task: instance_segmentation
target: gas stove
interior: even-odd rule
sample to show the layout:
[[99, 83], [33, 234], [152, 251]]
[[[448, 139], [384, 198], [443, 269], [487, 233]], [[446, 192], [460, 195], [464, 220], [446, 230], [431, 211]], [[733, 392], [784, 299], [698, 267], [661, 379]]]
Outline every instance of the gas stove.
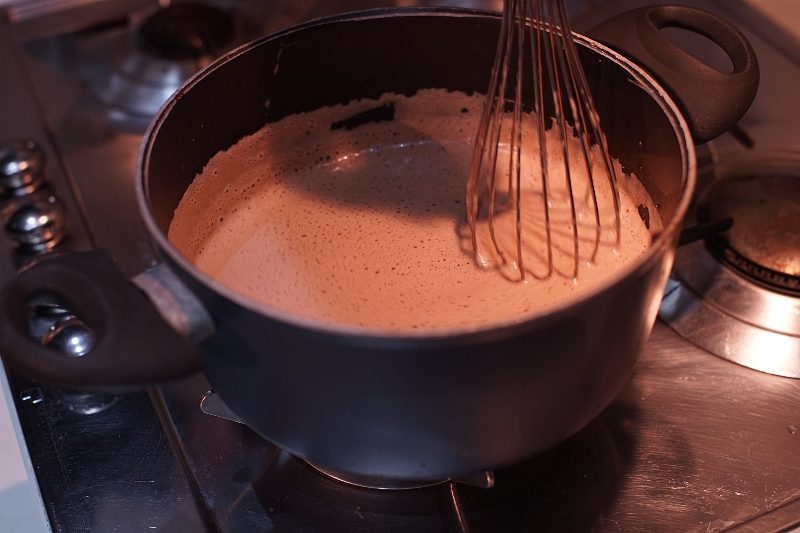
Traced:
[[[496, 472], [414, 488], [391, 486], [367, 488], [337, 472], [323, 473], [265, 441], [216, 405], [203, 375], [145, 390], [118, 394], [63, 391], [29, 379], [8, 367], [0, 380], [0, 530], [74, 532], [165, 530], [171, 532], [428, 531], [591, 531], [784, 532], [800, 526], [800, 381], [743, 367], [797, 377], [800, 298], [790, 287], [763, 280], [710, 245], [699, 243], [680, 251], [657, 324], [630, 381], [611, 406], [581, 432], [545, 453]], [[134, 165], [143, 130], [158, 107], [177, 86], [220, 53], [254, 37], [309, 18], [380, 5], [372, 1], [298, 2], [218, 1], [201, 5], [187, 2], [164, 6], [145, 0], [109, 3], [98, 0], [93, 11], [83, 2], [62, 2], [70, 9], [57, 17], [45, 3], [33, 1], [10, 8], [0, 24], [0, 94], [5, 104], [0, 129], [6, 206], [37, 216], [31, 226], [21, 214], [0, 238], [0, 284], [43, 253], [106, 248], [130, 277], [157, 262], [134, 200]], [[790, 106], [800, 85], [800, 43], [742, 0], [698, 0], [686, 3], [718, 13], [742, 29], [757, 51], [763, 76], [757, 99], [736, 130], [698, 149], [698, 218], [722, 183], [747, 168], [792, 187], [800, 167], [800, 108]], [[620, 12], [650, 3], [638, 0], [568, 2], [578, 32]], [[758, 305], [730, 303], [722, 290], [703, 300], [709, 278], [719, 286], [734, 284], [752, 292]], [[683, 44], [709, 63], [717, 60], [702, 42], [689, 39]], [[468, 2], [469, 7], [496, 9], [500, 2]], [[167, 29], [182, 19], [180, 39]], [[11, 237], [29, 243], [22, 254]], [[778, 272], [784, 263], [769, 263], [768, 270]], [[416, 5], [424, 2], [400, 1], [386, 5]], [[736, 319], [734, 329], [714, 329]], [[756, 315], [744, 315], [744, 307], [755, 307]], [[749, 251], [735, 240], [732, 249]], [[711, 264], [710, 275], [697, 264]]]

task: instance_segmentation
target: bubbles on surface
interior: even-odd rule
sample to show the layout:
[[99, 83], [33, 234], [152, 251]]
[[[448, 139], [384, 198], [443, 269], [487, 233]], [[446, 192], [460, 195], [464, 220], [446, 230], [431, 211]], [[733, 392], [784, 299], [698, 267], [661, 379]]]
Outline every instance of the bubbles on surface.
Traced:
[[[200, 269], [248, 297], [278, 309], [325, 322], [353, 324], [392, 330], [419, 330], [480, 323], [536, 311], [585, 292], [646, 249], [651, 240], [634, 206], [643, 202], [634, 182], [635, 204], [624, 195], [623, 224], [626, 230], [620, 250], [606, 246], [593, 265], [581, 269], [579, 284], [557, 275], [525, 284], [509, 282], [494, 271], [479, 267], [473, 259], [465, 209], [466, 184], [472, 151], [472, 133], [477, 127], [484, 98], [439, 90], [425, 90], [410, 98], [389, 93], [378, 100], [353, 102], [287, 118], [266, 127], [213, 157], [187, 190], [170, 225], [169, 238]], [[361, 111], [389, 102], [396, 104], [394, 121], [364, 124], [352, 130], [331, 130], [329, 125]]]

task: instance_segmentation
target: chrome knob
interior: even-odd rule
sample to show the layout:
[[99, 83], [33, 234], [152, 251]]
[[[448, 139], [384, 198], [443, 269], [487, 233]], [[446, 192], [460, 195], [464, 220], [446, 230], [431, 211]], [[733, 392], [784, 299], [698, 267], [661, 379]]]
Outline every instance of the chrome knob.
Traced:
[[0, 195], [23, 196], [31, 193], [40, 187], [44, 181], [45, 154], [39, 145], [30, 141], [17, 141], [0, 147]]
[[73, 315], [69, 315], [55, 322], [43, 337], [42, 341], [42, 345], [54, 348], [74, 357], [79, 357], [84, 355], [90, 351], [94, 346], [96, 341], [96, 336], [93, 330], [79, 319]]
[[46, 251], [51, 249], [65, 238], [67, 234], [67, 226], [65, 210], [63, 206], [53, 195], [42, 190], [36, 193], [22, 197], [14, 198], [5, 205], [0, 213], [4, 228], [19, 247], [30, 250]]
[[29, 331], [40, 343], [44, 337], [53, 327], [57, 323], [67, 317], [73, 316], [71, 312], [57, 304], [49, 303], [39, 303], [28, 308], [27, 313]]

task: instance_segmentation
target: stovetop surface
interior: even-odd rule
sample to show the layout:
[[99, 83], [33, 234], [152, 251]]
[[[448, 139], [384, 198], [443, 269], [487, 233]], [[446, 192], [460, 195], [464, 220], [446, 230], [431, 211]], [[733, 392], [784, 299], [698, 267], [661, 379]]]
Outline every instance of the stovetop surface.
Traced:
[[730, 530], [781, 531], [800, 523], [800, 382], [744, 369], [695, 348], [659, 322], [629, 383], [610, 407], [582, 431], [555, 448], [522, 463], [496, 472], [493, 489], [448, 483], [425, 489], [395, 492], [361, 489], [324, 477], [303, 462], [274, 447], [240, 424], [201, 413], [198, 401], [210, 387], [201, 375], [148, 392], [102, 398], [99, 403], [111, 404], [101, 412], [86, 415], [84, 406], [99, 402], [46, 387], [11, 375], [17, 397], [41, 394], [41, 403], [18, 401], [20, 417], [55, 531], [254, 531], [423, 531], [677, 531], [698, 532]]
[[[630, 381], [611, 406], [581, 432], [550, 451], [495, 473], [496, 485], [490, 490], [451, 482], [424, 489], [390, 492], [360, 489], [326, 478], [237, 423], [201, 413], [198, 401], [210, 387], [202, 375], [157, 388], [120, 395], [67, 393], [9, 372], [11, 389], [53, 531], [285, 532], [316, 531], [574, 531], [578, 532], [635, 531], [786, 531], [800, 522], [800, 382], [742, 368], [698, 349], [658, 322]], [[58, 39], [19, 42], [12, 25], [3, 22], [0, 61], [7, 70], [0, 92], [9, 103], [1, 139], [34, 138], [45, 146], [51, 183], [68, 207], [74, 249], [107, 248], [129, 276], [149, 267], [155, 259], [136, 207], [133, 192], [133, 171], [141, 133], [109, 119], [106, 109], [84, 91], [83, 79], [68, 68], [74, 58], [59, 56]], [[756, 139], [757, 145], [800, 145], [800, 108], [790, 105], [800, 84], [800, 47], [740, 1], [702, 0], [688, 3], [719, 13], [742, 29], [754, 45], [761, 64], [762, 80], [758, 98], [740, 124]], [[590, 2], [591, 8], [576, 15], [575, 28], [583, 31], [615, 13], [647, 3], [636, 0]], [[718, 147], [735, 148], [736, 141], [725, 135], [707, 149], [709, 158]], [[0, 280], [15, 274], [11, 261], [0, 261]], [[0, 255], [8, 258], [12, 245], [0, 235]]]

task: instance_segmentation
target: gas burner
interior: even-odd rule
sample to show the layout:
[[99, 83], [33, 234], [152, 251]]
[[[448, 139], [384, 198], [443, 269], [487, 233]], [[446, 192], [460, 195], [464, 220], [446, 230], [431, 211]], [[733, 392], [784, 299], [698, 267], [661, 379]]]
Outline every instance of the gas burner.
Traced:
[[447, 483], [456, 483], [488, 489], [494, 487], [494, 473], [490, 471], [482, 472], [472, 475], [449, 479], [411, 479], [375, 477], [352, 474], [331, 469], [306, 461], [307, 464], [322, 474], [337, 481], [360, 488], [378, 490], [385, 490], [390, 491], [418, 489], [432, 487]]
[[[252, 482], [252, 491], [269, 515], [275, 531], [381, 531], [406, 533], [440, 531], [517, 531], [533, 523], [536, 531], [588, 531], [598, 528], [609, 510], [629, 468], [635, 443], [627, 426], [636, 416], [635, 411], [613, 408], [565, 442], [535, 457], [497, 471], [497, 484], [490, 489], [459, 483], [443, 483], [411, 490], [372, 490], [323, 476], [308, 463], [277, 449]], [[663, 439], [662, 449], [653, 453], [671, 457], [675, 452], [669, 439]]]
[[733, 152], [720, 154], [714, 171], [713, 182], [701, 196], [696, 213], [699, 223], [731, 216], [735, 222], [731, 229], [702, 243], [696, 243], [679, 250], [659, 315], [676, 332], [694, 344], [720, 357], [765, 372], [800, 379], [800, 229], [800, 207], [796, 204], [800, 194], [800, 150], [765, 150], [756, 152]]
[[204, 56], [217, 57], [233, 40], [235, 27], [233, 19], [227, 12], [213, 6], [197, 2], [188, 3], [174, 4], [158, 11], [149, 17], [138, 29], [138, 45], [142, 52], [157, 58], [169, 60], [193, 60]]
[[198, 2], [175, 3], [145, 16], [131, 17], [129, 24], [96, 32], [90, 32], [80, 35], [78, 47], [87, 64], [84, 74], [91, 95], [109, 109], [109, 119], [119, 126], [142, 130], [166, 100], [188, 79], [220, 55], [257, 36], [243, 19], [246, 15], [234, 10], [224, 10], [215, 6]]
[[[297, 458], [317, 472], [333, 480], [353, 486], [358, 488], [391, 491], [418, 489], [432, 487], [451, 482], [483, 488], [490, 488], [494, 486], [494, 473], [490, 471], [481, 472], [471, 475], [450, 479], [420, 479], [390, 478], [355, 474], [339, 471], [312, 463], [301, 458]], [[200, 403], [200, 408], [203, 413], [245, 425], [230, 409], [214, 391], [208, 391], [203, 396]]]
[[800, 197], [800, 167], [796, 168], [787, 165], [781, 168], [771, 168], [766, 172], [762, 169], [755, 169], [745, 175], [721, 181], [714, 184], [705, 195], [698, 209], [698, 221], [703, 222], [729, 217], [737, 222], [729, 231], [708, 241], [708, 248], [714, 255], [757, 283], [762, 284], [773, 290], [786, 293], [800, 297], [800, 206], [797, 202]]

